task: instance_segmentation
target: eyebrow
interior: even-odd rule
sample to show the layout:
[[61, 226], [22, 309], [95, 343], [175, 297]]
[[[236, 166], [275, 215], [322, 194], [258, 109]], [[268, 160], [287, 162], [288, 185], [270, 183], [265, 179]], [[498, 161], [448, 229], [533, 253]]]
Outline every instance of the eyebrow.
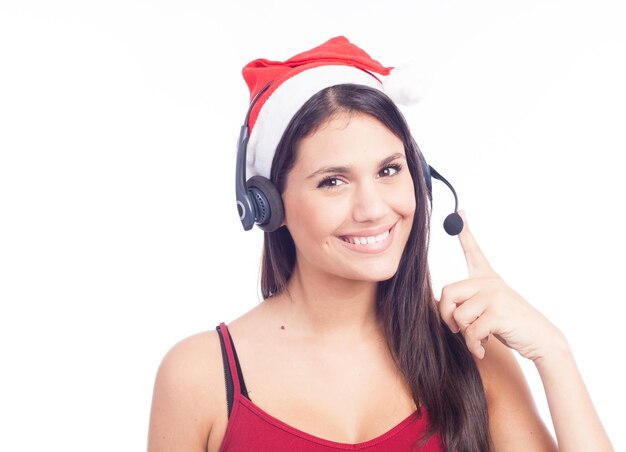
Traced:
[[[352, 166], [328, 166], [321, 168], [309, 175], [306, 179], [308, 179], [325, 174], [334, 173], [350, 173]], [[397, 152], [391, 155], [382, 160], [379, 164], [379, 167], [382, 167], [388, 164], [397, 159], [401, 158], [405, 158], [405, 154]]]

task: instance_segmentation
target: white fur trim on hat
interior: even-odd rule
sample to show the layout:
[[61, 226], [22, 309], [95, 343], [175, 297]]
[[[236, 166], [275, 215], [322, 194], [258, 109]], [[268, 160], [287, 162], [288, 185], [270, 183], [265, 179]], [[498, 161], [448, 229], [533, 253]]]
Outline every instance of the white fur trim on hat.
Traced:
[[315, 94], [325, 88], [336, 85], [349, 83], [366, 85], [383, 91], [383, 87], [377, 78], [363, 70], [351, 66], [335, 65], [326, 65], [312, 68], [297, 74], [283, 82], [270, 96], [261, 108], [251, 133], [247, 148], [246, 178], [256, 175], [260, 175], [269, 179], [273, 158], [278, 144], [291, 119], [307, 100]]
[[397, 104], [408, 106], [415, 104], [424, 98], [430, 86], [430, 80], [428, 76], [428, 72], [424, 67], [419, 65], [416, 61], [412, 61], [399, 67], [392, 69], [389, 75], [383, 79], [383, 83], [384, 89], [388, 96]]

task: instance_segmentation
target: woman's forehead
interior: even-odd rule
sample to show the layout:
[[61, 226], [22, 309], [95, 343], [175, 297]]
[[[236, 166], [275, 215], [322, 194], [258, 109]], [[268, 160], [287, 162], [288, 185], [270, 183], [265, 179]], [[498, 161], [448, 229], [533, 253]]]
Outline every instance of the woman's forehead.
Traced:
[[296, 165], [307, 167], [315, 166], [344, 165], [354, 165], [360, 162], [380, 161], [393, 154], [404, 154], [404, 146], [401, 140], [381, 122], [372, 116], [364, 114], [349, 114], [345, 113], [332, 117], [309, 135], [300, 140], [297, 150]]

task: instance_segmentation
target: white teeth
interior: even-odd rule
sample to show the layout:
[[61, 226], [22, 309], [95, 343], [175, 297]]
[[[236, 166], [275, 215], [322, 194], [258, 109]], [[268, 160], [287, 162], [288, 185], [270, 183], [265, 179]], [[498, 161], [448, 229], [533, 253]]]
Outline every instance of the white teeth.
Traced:
[[389, 229], [386, 231], [376, 236], [360, 237], [342, 237], [343, 240], [349, 243], [361, 245], [372, 244], [386, 240], [390, 233]]

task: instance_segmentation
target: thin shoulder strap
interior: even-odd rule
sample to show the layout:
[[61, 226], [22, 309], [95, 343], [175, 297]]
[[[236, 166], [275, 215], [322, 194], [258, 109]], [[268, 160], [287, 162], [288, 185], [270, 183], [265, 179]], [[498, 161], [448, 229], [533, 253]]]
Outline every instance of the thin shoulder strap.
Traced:
[[[249, 398], [236, 352], [230, 333], [224, 322], [221, 322], [216, 328], [219, 335], [223, 360], [226, 384], [228, 414], [229, 418], [232, 409], [235, 393], [241, 393], [244, 397]], [[223, 334], [225, 330], [227, 334]]]

